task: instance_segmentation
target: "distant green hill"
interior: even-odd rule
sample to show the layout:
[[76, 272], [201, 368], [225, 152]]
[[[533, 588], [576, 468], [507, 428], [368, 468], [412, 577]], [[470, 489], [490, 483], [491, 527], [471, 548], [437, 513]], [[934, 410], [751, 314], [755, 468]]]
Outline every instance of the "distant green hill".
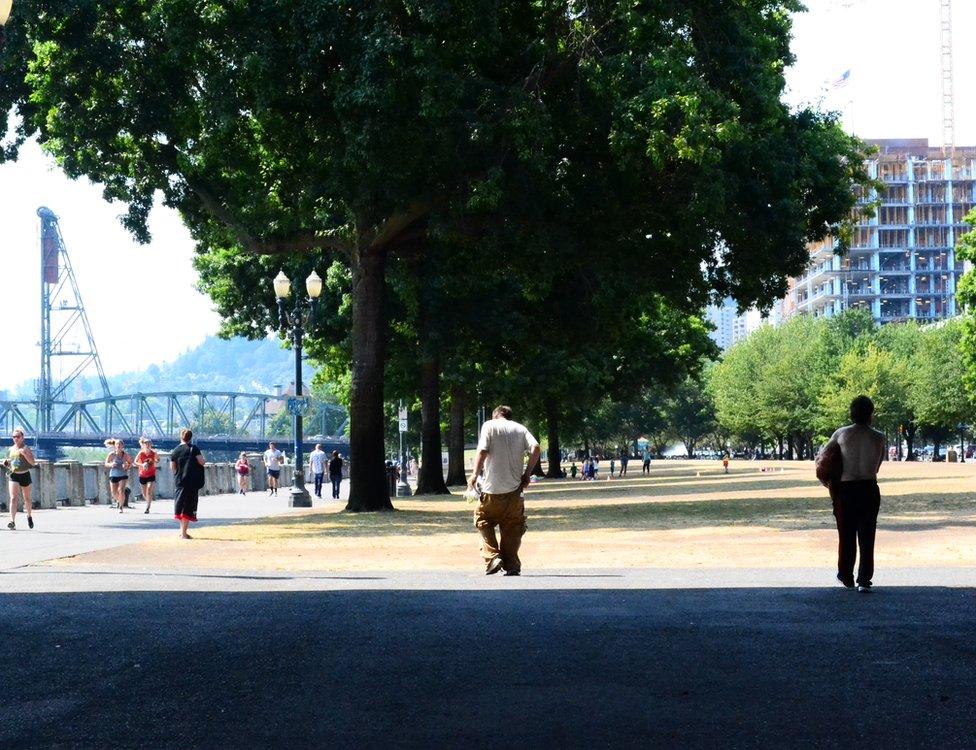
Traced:
[[[288, 386], [294, 379], [294, 355], [291, 350], [283, 349], [277, 339], [251, 341], [241, 338], [225, 340], [209, 336], [203, 343], [179, 356], [175, 361], [151, 365], [145, 370], [114, 375], [107, 378], [113, 395], [127, 395], [131, 393], [186, 390], [239, 391], [273, 393], [276, 385]], [[102, 391], [96, 375], [88, 374], [71, 387], [70, 401], [101, 397]], [[31, 381], [22, 384], [12, 391], [16, 398], [34, 398], [34, 385]], [[311, 382], [313, 371], [307, 364], [303, 369], [303, 378], [307, 385]]]

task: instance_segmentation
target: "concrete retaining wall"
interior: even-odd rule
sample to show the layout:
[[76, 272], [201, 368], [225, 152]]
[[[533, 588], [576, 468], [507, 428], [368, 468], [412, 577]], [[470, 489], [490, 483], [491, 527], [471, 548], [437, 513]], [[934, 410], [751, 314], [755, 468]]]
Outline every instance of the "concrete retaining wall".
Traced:
[[[100, 463], [83, 464], [73, 461], [41, 462], [32, 471], [32, 505], [36, 508], [52, 508], [58, 505], [80, 506], [88, 503], [111, 504], [111, 499], [107, 469]], [[238, 489], [237, 473], [232, 463], [221, 463], [205, 465], [205, 485], [200, 495], [236, 493]], [[157, 471], [156, 496], [160, 498], [172, 498], [175, 492], [175, 485], [167, 454], [161, 454], [161, 461]], [[267, 491], [267, 480], [260, 457], [250, 456], [249, 490], [254, 491]], [[6, 512], [9, 508], [9, 471], [0, 467], [0, 510]], [[285, 488], [292, 484], [294, 467], [283, 466], [278, 486]], [[130, 472], [129, 486], [135, 500], [141, 495], [137, 471], [134, 467]]]

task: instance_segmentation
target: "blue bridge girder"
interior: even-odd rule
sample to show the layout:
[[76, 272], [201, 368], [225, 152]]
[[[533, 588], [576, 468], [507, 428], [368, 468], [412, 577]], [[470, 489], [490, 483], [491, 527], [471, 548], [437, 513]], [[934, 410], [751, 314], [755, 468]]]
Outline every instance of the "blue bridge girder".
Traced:
[[[201, 444], [215, 440], [249, 444], [274, 438], [284, 442], [288, 435], [270, 435], [271, 421], [283, 410], [285, 397], [263, 393], [192, 390], [109, 396], [71, 402], [61, 401], [53, 403], [52, 429], [38, 433], [38, 405], [36, 400], [0, 400], [0, 428], [8, 431], [17, 426], [45, 441], [54, 440], [59, 445], [93, 445], [111, 437], [132, 440], [144, 435], [156, 441], [178, 440], [181, 428], [191, 427]], [[313, 435], [328, 435], [330, 440], [341, 444], [348, 420], [345, 411], [335, 404], [311, 401], [304, 432]]]

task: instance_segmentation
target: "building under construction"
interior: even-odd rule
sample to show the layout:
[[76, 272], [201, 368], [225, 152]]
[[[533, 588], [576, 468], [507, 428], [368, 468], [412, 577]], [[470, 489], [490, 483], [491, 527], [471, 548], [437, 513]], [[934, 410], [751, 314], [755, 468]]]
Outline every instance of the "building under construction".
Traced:
[[797, 313], [831, 317], [850, 307], [865, 307], [879, 323], [910, 320], [930, 322], [956, 315], [955, 291], [965, 265], [956, 258], [955, 247], [960, 237], [973, 228], [963, 221], [976, 205], [976, 147], [957, 147], [951, 152], [929, 146], [928, 139], [867, 140], [879, 150], [869, 163], [870, 175], [885, 185], [880, 195], [873, 192], [860, 196], [861, 204], [880, 202], [873, 218], [858, 217], [849, 254], [845, 258], [835, 255], [833, 238], [810, 245], [811, 264], [806, 274], [791, 281], [789, 293], [783, 303], [784, 318]]

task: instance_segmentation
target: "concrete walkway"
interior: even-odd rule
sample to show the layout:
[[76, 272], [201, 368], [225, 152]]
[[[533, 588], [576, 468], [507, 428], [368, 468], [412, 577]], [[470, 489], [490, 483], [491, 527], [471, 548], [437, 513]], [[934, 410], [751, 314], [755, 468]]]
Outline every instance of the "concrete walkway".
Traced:
[[487, 590], [404, 591], [395, 576], [384, 581], [384, 590], [215, 592], [145, 591], [0, 595], [0, 632], [10, 634], [0, 659], [5, 690], [0, 691], [0, 748], [145, 748], [447, 748], [488, 746], [502, 748], [962, 748], [973, 747], [976, 706], [973, 588], [894, 587], [862, 595], [838, 587], [570, 589], [582, 574], [564, 578], [492, 580]]
[[[178, 534], [178, 524], [173, 518], [173, 500], [156, 500], [148, 516], [143, 513], [145, 506], [134, 494], [129, 502], [134, 506], [121, 514], [116, 509], [103, 505], [34, 510], [35, 529], [29, 530], [26, 515], [18, 512], [15, 531], [8, 531], [9, 514], [4, 514], [0, 520], [0, 572], [44, 561], [153, 539], [161, 536]], [[231, 523], [237, 521], [301, 511], [288, 507], [287, 489], [282, 488], [277, 497], [258, 492], [241, 495], [210, 495], [201, 498], [198, 509], [199, 522], [190, 526], [194, 527]], [[321, 505], [323, 501], [315, 500], [315, 505]]]

